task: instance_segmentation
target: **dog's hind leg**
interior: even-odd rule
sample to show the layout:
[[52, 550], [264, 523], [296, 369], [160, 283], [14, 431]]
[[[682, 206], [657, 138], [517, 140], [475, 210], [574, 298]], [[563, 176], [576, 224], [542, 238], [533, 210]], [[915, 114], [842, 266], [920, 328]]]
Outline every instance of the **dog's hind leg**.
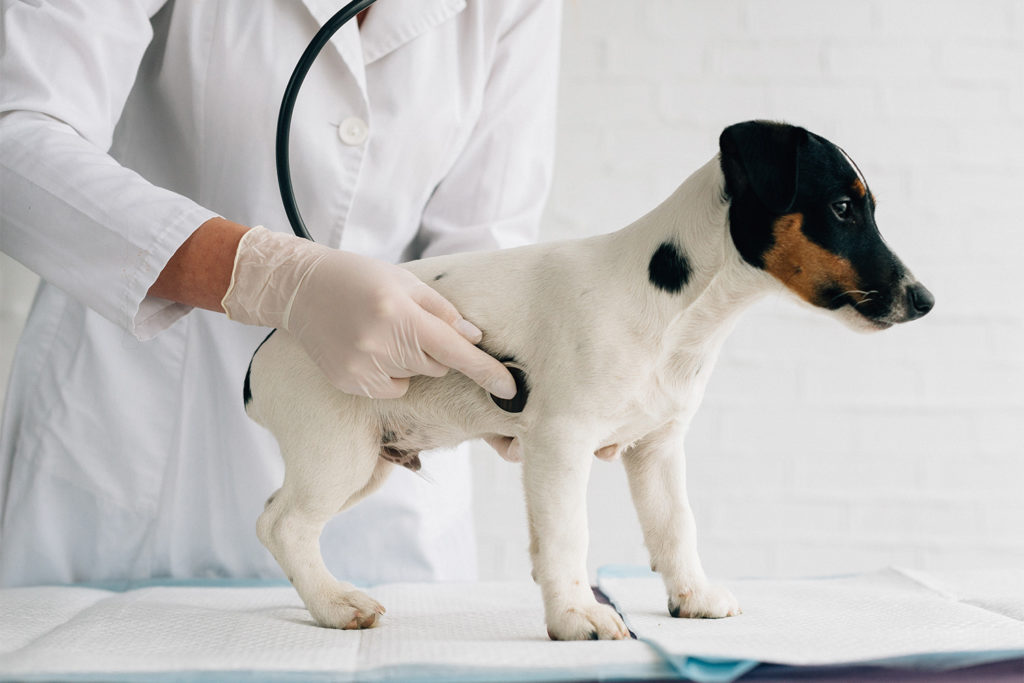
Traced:
[[395, 463], [382, 459], [378, 459], [376, 466], [370, 478], [363, 488], [353, 494], [349, 498], [341, 507], [337, 512], [340, 512], [350, 508], [380, 488], [394, 467]]
[[298, 436], [297, 430], [291, 433], [292, 440], [280, 440], [286, 467], [284, 485], [269, 501], [257, 524], [259, 538], [277, 560], [317, 623], [326, 627], [349, 629], [373, 627], [384, 610], [382, 606], [350, 584], [336, 580], [327, 568], [321, 554], [319, 539], [325, 523], [342, 508], [382, 481], [387, 471], [379, 471], [379, 442], [368, 433], [350, 432], [343, 437], [337, 434], [326, 435], [318, 429], [312, 437]]

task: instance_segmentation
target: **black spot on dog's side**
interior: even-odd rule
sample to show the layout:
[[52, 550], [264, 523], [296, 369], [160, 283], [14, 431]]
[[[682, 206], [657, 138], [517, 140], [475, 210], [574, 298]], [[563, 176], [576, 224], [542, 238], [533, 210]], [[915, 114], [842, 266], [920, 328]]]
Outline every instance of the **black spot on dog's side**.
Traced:
[[516, 395], [510, 399], [504, 399], [491, 395], [492, 400], [502, 411], [513, 413], [519, 413], [524, 410], [530, 391], [525, 371], [520, 366], [514, 358], [509, 356], [496, 356], [497, 360], [504, 364], [514, 379], [517, 391]]
[[[250, 380], [252, 361], [251, 357], [245, 376], [243, 384], [243, 405], [248, 406], [252, 399]], [[264, 338], [253, 352], [253, 358], [265, 342], [276, 332], [276, 329], [274, 329]]]
[[691, 268], [689, 262], [676, 246], [670, 242], [665, 242], [660, 245], [651, 258], [649, 264], [649, 281], [660, 289], [672, 294], [680, 292], [688, 282], [691, 274]]
[[442, 278], [446, 277], [447, 273], [443, 272], [435, 276], [435, 277], [431, 279], [436, 282], [437, 281], [441, 280]]

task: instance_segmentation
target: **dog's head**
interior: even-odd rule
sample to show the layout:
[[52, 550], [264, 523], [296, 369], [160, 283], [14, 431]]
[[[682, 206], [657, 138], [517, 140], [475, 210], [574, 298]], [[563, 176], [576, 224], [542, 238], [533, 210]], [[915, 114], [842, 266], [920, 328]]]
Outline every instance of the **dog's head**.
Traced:
[[830, 311], [853, 328], [863, 330], [884, 329], [892, 325], [920, 318], [931, 310], [935, 299], [886, 245], [874, 221], [875, 201], [859, 169], [838, 146], [800, 127], [753, 120], [725, 128], [720, 138], [721, 163], [730, 204], [729, 215], [731, 238], [744, 261], [771, 274], [805, 302]]

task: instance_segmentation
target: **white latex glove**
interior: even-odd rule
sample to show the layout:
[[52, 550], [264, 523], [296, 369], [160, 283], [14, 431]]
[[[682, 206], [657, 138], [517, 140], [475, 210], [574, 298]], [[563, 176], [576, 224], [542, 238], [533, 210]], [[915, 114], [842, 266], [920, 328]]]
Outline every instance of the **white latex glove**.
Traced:
[[237, 249], [231, 283], [221, 303], [229, 319], [283, 329], [295, 336], [332, 383], [346, 393], [377, 398], [397, 398], [406, 392], [411, 375], [444, 376], [450, 367], [465, 374], [491, 394], [508, 399], [516, 394], [515, 381], [502, 364], [473, 345], [481, 340], [481, 331], [464, 319], [449, 301], [404, 269], [379, 260], [325, 247], [298, 237], [255, 227], [244, 234]]

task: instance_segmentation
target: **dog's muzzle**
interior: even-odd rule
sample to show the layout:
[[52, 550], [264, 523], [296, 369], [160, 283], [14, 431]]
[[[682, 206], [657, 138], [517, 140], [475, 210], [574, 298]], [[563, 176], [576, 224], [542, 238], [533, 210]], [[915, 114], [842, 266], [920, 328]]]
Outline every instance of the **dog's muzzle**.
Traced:
[[838, 304], [840, 308], [839, 312], [844, 321], [854, 329], [867, 332], [887, 329], [895, 325], [919, 319], [931, 311], [935, 303], [935, 298], [927, 288], [911, 276], [905, 276], [888, 290], [869, 290], [859, 299], [850, 298], [848, 294], [837, 300], [849, 305], [849, 307]]
[[886, 297], [880, 297], [876, 300], [882, 310], [870, 311], [867, 306], [860, 307], [859, 311], [866, 316], [877, 329], [886, 329], [892, 325], [905, 323], [921, 318], [933, 309], [935, 302], [935, 298], [929, 290], [918, 281], [905, 278], [903, 282], [895, 287], [886, 305]]

